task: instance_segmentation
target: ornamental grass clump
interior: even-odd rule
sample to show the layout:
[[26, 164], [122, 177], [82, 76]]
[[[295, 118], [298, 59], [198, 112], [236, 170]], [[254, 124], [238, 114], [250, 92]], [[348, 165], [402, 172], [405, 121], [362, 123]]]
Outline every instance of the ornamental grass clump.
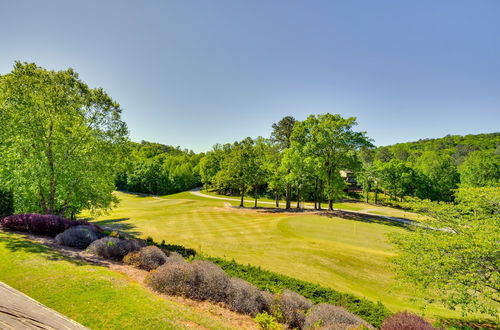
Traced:
[[321, 304], [314, 305], [309, 311], [306, 316], [303, 328], [307, 330], [318, 329], [333, 329], [344, 330], [358, 328], [375, 329], [371, 325], [353, 314], [349, 312], [342, 307], [324, 303], [319, 303]]
[[226, 290], [229, 283], [229, 277], [221, 268], [210, 262], [201, 260], [196, 260], [192, 262], [192, 267], [194, 268], [196, 279], [196, 289], [192, 298], [199, 300], [209, 300], [213, 302], [221, 302], [225, 301], [226, 295]]
[[301, 295], [295, 292], [286, 289], [281, 294], [277, 296], [275, 301], [272, 307], [273, 313], [278, 319], [280, 321], [288, 325], [292, 328], [297, 328], [301, 329], [304, 324], [307, 312], [312, 305], [311, 301], [310, 301]]
[[93, 227], [95, 231], [103, 231], [100, 227], [94, 224], [91, 224], [85, 221], [73, 221], [60, 216], [53, 215], [31, 214], [16, 214], [0, 219], [0, 226], [4, 229], [24, 232], [28, 232], [39, 235], [45, 235], [54, 237], [58, 234], [63, 232], [69, 228], [75, 226], [84, 225]]
[[90, 253], [97, 255], [106, 259], [110, 259], [120, 261], [128, 254], [139, 250], [146, 245], [144, 242], [137, 240], [129, 240], [121, 239], [113, 237], [105, 237], [91, 243], [86, 250]]
[[261, 292], [256, 287], [242, 279], [236, 278], [230, 278], [226, 293], [226, 303], [231, 310], [237, 312], [254, 316], [263, 311], [265, 306], [265, 301]]
[[59, 234], [55, 237], [55, 241], [60, 245], [72, 247], [80, 249], [84, 249], [88, 247], [92, 242], [98, 239], [97, 235], [94, 231], [94, 227], [84, 225], [72, 227]]
[[149, 271], [153, 270], [159, 267], [165, 263], [167, 259], [167, 256], [162, 250], [155, 246], [147, 246], [142, 248], [136, 252], [132, 252], [126, 255], [122, 260], [127, 264], [129, 264], [141, 269]]
[[402, 329], [409, 330], [435, 330], [436, 328], [419, 316], [409, 312], [401, 312], [388, 317], [389, 318], [385, 319], [381, 327], [382, 330], [398, 330]]

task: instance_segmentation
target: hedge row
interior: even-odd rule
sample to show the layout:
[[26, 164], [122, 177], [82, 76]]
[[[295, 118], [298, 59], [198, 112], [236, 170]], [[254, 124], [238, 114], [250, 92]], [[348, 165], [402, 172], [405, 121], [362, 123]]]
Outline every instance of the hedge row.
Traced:
[[221, 258], [204, 256], [196, 253], [194, 249], [188, 249], [178, 245], [165, 245], [157, 244], [158, 247], [168, 250], [177, 252], [187, 258], [192, 258], [211, 261], [221, 267], [229, 276], [243, 279], [251, 283], [261, 290], [263, 290], [273, 293], [280, 293], [287, 289], [298, 293], [309, 299], [315, 304], [326, 303], [346, 308], [348, 311], [360, 317], [366, 321], [378, 327], [380, 327], [386, 317], [392, 314], [383, 304], [379, 302], [375, 303], [366, 299], [357, 297], [351, 294], [342, 293], [330, 288], [326, 288], [316, 284], [269, 271], [253, 266], [240, 264], [233, 260], [231, 261]]

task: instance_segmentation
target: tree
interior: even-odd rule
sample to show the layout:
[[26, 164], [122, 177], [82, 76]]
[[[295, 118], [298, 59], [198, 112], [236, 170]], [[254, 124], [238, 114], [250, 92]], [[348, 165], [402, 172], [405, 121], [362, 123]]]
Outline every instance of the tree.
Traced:
[[417, 160], [415, 167], [429, 181], [428, 186], [427, 193], [420, 196], [420, 198], [429, 199], [437, 201], [450, 201], [452, 197], [452, 190], [458, 188], [459, 176], [457, 169], [451, 156], [443, 152], [431, 151], [426, 151]]
[[475, 187], [496, 186], [500, 186], [500, 155], [490, 151], [476, 151], [468, 154], [461, 165], [459, 167], [461, 186], [466, 187]]
[[[313, 159], [320, 166], [315, 169], [321, 177], [324, 183], [324, 191], [329, 203], [329, 209], [333, 210], [333, 200], [341, 196], [345, 186], [344, 182], [340, 176], [340, 170], [351, 167], [358, 162], [356, 151], [363, 146], [367, 146], [371, 145], [370, 140], [366, 137], [364, 132], [355, 132], [352, 128], [357, 125], [355, 117], [344, 118], [339, 115], [333, 115], [328, 113], [321, 115], [312, 115], [307, 118], [297, 131], [294, 129], [292, 140], [299, 136], [298, 141], [304, 145], [304, 153]], [[300, 141], [304, 135], [302, 143]]]
[[[274, 144], [278, 146], [280, 152], [282, 152], [286, 149], [290, 147], [291, 143], [291, 138], [296, 122], [295, 118], [291, 116], [287, 116], [282, 118], [279, 122], [272, 125], [273, 130], [271, 134], [271, 140]], [[286, 186], [286, 209], [289, 209], [291, 206], [291, 185], [287, 181]], [[286, 169], [286, 175], [290, 174], [290, 169]]]
[[377, 171], [379, 174], [381, 186], [393, 197], [398, 197], [402, 198], [408, 195], [413, 195], [416, 187], [417, 177], [413, 169], [407, 166], [401, 161], [397, 159], [392, 159], [388, 162], [384, 163], [377, 163]]
[[71, 69], [60, 71], [49, 71], [33, 64], [16, 62], [12, 72], [0, 77], [0, 169], [0, 184], [14, 192], [16, 212], [39, 212], [65, 215], [74, 214], [84, 209], [94, 210], [109, 207], [115, 200], [112, 193], [115, 188], [115, 176], [121, 166], [126, 150], [125, 146], [128, 138], [128, 131], [126, 125], [120, 118], [121, 112], [120, 106], [101, 89], [91, 89], [78, 78], [78, 74]]
[[424, 227], [412, 227], [410, 232], [394, 234], [392, 240], [400, 252], [393, 260], [395, 264], [398, 278], [432, 299], [438, 297], [449, 309], [461, 308], [463, 312], [481, 312], [493, 315], [497, 314], [500, 297], [500, 188], [468, 188], [457, 190], [457, 204], [413, 200], [413, 208], [419, 212], [426, 212], [429, 216], [422, 220]]
[[249, 187], [251, 187], [254, 181], [253, 173], [256, 169], [255, 162], [254, 147], [254, 141], [249, 137], [240, 142], [235, 142], [231, 150], [224, 159], [221, 164], [221, 169], [217, 174], [215, 178], [216, 185], [219, 187], [229, 187], [237, 189], [240, 191], [241, 197], [240, 207], [244, 207], [244, 197]]

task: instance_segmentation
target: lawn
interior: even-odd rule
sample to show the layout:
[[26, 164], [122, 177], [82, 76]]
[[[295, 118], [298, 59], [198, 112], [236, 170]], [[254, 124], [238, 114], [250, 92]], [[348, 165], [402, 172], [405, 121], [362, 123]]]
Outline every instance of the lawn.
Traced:
[[137, 283], [131, 281], [125, 276], [105, 268], [66, 258], [58, 253], [40, 244], [29, 241], [22, 236], [0, 231], [0, 280], [40, 302], [90, 328], [111, 329], [187, 329], [186, 325], [195, 323], [209, 329], [227, 329], [226, 326], [199, 312], [177, 303], [161, 299]]
[[[234, 259], [240, 263], [256, 265], [269, 270], [312, 282], [367, 298], [374, 301], [381, 301], [393, 311], [405, 309], [419, 311], [423, 301], [409, 301], [415, 294], [410, 290], [396, 286], [392, 276], [388, 259], [393, 253], [387, 238], [388, 233], [406, 231], [400, 226], [351, 220], [303, 213], [271, 213], [264, 210], [240, 209], [224, 207], [225, 201], [194, 196], [188, 192], [157, 198], [140, 196], [118, 192], [117, 196], [122, 200], [120, 206], [107, 215], [94, 219], [103, 225], [113, 226], [143, 237], [150, 236], [157, 241], [164, 240], [168, 243], [180, 244], [197, 250], [209, 255]], [[459, 312], [450, 312], [437, 305], [431, 305], [426, 308], [427, 315], [459, 316]]]
[[[417, 221], [423, 219], [422, 215], [397, 209], [367, 203], [360, 201], [348, 201], [342, 202], [334, 203], [334, 208], [342, 210], [353, 211], [359, 211], [366, 212], [371, 214], [402, 218]], [[214, 191], [203, 190], [201, 193], [216, 197], [230, 198], [235, 201], [227, 201], [234, 205], [239, 205], [239, 198], [234, 196], [227, 196], [218, 194]], [[274, 204], [274, 200], [266, 198], [258, 198], [258, 207], [273, 207], [275, 206], [268, 204], [272, 202]], [[254, 202], [250, 193], [245, 198], [245, 206], [254, 207]], [[280, 200], [280, 208], [284, 208], [285, 204], [285, 200]], [[305, 205], [311, 207], [315, 204], [307, 202]], [[326, 202], [322, 204], [323, 209], [328, 206]], [[296, 201], [292, 201], [293, 209], [296, 205]]]

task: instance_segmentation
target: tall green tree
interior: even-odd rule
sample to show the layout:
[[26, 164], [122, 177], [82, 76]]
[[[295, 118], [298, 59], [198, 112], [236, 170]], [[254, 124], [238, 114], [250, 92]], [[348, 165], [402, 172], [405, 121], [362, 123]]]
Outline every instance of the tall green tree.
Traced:
[[0, 175], [1, 185], [13, 191], [16, 201], [16, 212], [42, 212], [48, 214], [69, 214], [78, 212], [83, 209], [95, 210], [109, 207], [115, 200], [112, 193], [115, 188], [115, 175], [122, 165], [128, 133], [126, 125], [121, 119], [121, 107], [101, 89], [92, 89], [79, 79], [78, 74], [71, 69], [60, 71], [50, 71], [33, 64], [16, 62], [11, 73], [0, 76], [0, 167], [2, 171]]
[[304, 149], [306, 154], [319, 164], [319, 168], [315, 167], [317, 172], [321, 175], [324, 183], [324, 192], [329, 204], [329, 209], [333, 210], [333, 201], [342, 196], [343, 190], [345, 186], [344, 182], [340, 176], [340, 170], [352, 167], [358, 163], [357, 150], [363, 146], [367, 146], [371, 145], [370, 140], [366, 137], [365, 132], [356, 132], [353, 128], [357, 125], [355, 117], [344, 118], [339, 115], [333, 115], [328, 113], [321, 115], [310, 115], [304, 122], [304, 126], [305, 134], [301, 133], [298, 135], [304, 135]]
[[[271, 140], [274, 144], [278, 146], [280, 153], [287, 149], [291, 147], [291, 138], [295, 125], [297, 122], [295, 118], [291, 116], [284, 116], [279, 122], [272, 125], [273, 130], [271, 134]], [[285, 180], [286, 184], [286, 209], [289, 209], [291, 206], [291, 183]], [[290, 174], [290, 168], [285, 168], [286, 175]]]

